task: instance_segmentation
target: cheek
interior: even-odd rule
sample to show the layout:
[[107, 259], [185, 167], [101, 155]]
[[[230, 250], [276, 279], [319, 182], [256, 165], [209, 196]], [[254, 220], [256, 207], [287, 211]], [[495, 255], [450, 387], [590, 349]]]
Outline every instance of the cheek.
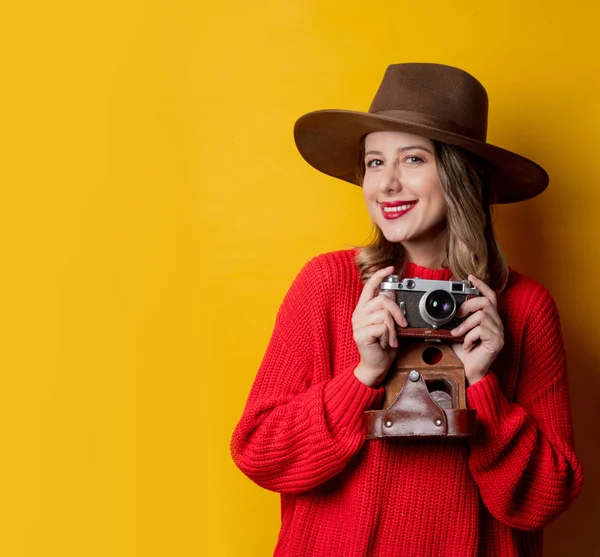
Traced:
[[376, 219], [378, 215], [377, 194], [376, 188], [373, 187], [366, 183], [363, 183], [363, 199], [367, 210], [372, 220]]
[[363, 191], [363, 196], [364, 200], [368, 203], [373, 202], [376, 198], [376, 193], [377, 195], [376, 188], [367, 180], [365, 180], [362, 187]]
[[447, 206], [444, 195], [436, 198], [435, 205], [435, 211], [437, 220], [441, 221], [446, 219], [447, 215]]
[[438, 177], [436, 176], [430, 183], [430, 189], [429, 187], [430, 194], [430, 198], [434, 206], [439, 209], [445, 211], [446, 207], [446, 201], [443, 189]]
[[431, 217], [438, 221], [440, 221], [446, 218], [447, 210], [447, 205], [445, 196], [441, 185], [438, 180], [432, 180], [428, 189], [428, 196], [427, 194], [429, 208], [431, 212]]
[[438, 214], [439, 216], [439, 220], [442, 221], [447, 219], [447, 206], [445, 202], [441, 202], [439, 206], [439, 210]]

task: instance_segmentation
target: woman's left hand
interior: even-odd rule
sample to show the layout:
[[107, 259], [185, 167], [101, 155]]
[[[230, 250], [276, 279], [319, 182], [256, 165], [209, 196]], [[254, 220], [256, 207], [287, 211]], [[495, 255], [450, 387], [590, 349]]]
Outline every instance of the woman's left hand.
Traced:
[[473, 385], [486, 375], [492, 363], [504, 345], [504, 334], [503, 325], [497, 310], [497, 298], [495, 293], [487, 284], [470, 274], [468, 279], [479, 291], [481, 295], [463, 303], [455, 315], [460, 318], [468, 317], [451, 332], [455, 337], [465, 336], [464, 343], [457, 343], [452, 345], [453, 350], [463, 364], [468, 385]]

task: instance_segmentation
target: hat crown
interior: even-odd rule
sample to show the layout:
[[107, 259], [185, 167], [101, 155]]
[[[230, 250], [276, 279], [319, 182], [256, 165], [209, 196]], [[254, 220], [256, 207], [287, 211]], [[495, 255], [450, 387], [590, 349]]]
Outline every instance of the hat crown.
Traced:
[[425, 63], [402, 63], [388, 66], [381, 84], [369, 109], [370, 113], [378, 114], [411, 113], [423, 123], [481, 141], [486, 141], [488, 112], [488, 99], [486, 91], [482, 84], [467, 72], [454, 67], [439, 64]]
[[544, 191], [548, 184], [548, 176], [544, 169], [532, 161], [518, 154], [487, 143], [488, 97], [483, 85], [467, 72], [447, 65], [427, 63], [403, 63], [389, 66], [368, 112], [333, 109], [313, 111], [300, 117], [293, 128], [297, 147], [306, 161], [319, 171], [351, 183], [361, 185], [361, 179], [357, 171], [359, 163], [364, 157], [363, 151], [364, 139], [370, 132], [393, 131], [412, 134], [457, 147], [485, 161], [490, 198], [495, 203], [508, 203], [532, 198]]

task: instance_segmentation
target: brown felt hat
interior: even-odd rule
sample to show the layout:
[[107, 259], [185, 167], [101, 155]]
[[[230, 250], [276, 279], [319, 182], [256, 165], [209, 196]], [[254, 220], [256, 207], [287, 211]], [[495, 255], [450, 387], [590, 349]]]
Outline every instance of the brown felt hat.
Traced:
[[488, 107], [487, 93], [481, 83], [465, 71], [451, 66], [427, 63], [406, 63], [391, 65], [387, 68], [383, 80], [367, 113], [344, 110], [322, 110], [308, 113], [298, 119], [294, 128], [295, 141], [300, 153], [308, 163], [321, 172], [358, 185], [357, 170], [361, 154], [361, 140], [366, 134], [376, 131], [400, 131], [459, 146], [488, 162], [492, 200], [496, 203], [507, 203], [525, 200], [540, 194], [548, 186], [548, 176], [544, 169], [529, 159], [486, 142]]

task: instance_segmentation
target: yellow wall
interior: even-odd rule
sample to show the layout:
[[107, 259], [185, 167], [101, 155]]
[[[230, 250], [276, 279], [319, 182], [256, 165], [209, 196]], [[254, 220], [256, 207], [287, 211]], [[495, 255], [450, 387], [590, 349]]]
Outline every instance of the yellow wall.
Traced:
[[270, 333], [276, 310], [295, 273], [312, 255], [363, 241], [369, 229], [359, 189], [317, 174], [296, 153], [291, 131], [296, 117], [309, 110], [332, 107], [366, 110], [387, 64], [406, 61], [435, 61], [464, 67], [483, 81], [491, 97], [490, 140], [540, 161], [551, 173], [551, 189], [538, 199], [499, 211], [500, 234], [513, 265], [551, 288], [561, 309], [570, 362], [577, 445], [587, 473], [586, 489], [574, 508], [548, 530], [548, 556], [599, 554], [597, 525], [600, 377], [597, 352], [600, 310], [598, 249], [600, 89], [595, 2], [434, 0], [424, 3], [315, 0], [290, 2], [114, 0], [95, 2], [19, 2], [3, 9], [0, 45], [3, 53], [2, 125], [2, 331], [0, 555], [8, 557], [157, 556], [268, 556], [278, 531], [278, 497], [253, 485], [231, 463], [227, 447]]

